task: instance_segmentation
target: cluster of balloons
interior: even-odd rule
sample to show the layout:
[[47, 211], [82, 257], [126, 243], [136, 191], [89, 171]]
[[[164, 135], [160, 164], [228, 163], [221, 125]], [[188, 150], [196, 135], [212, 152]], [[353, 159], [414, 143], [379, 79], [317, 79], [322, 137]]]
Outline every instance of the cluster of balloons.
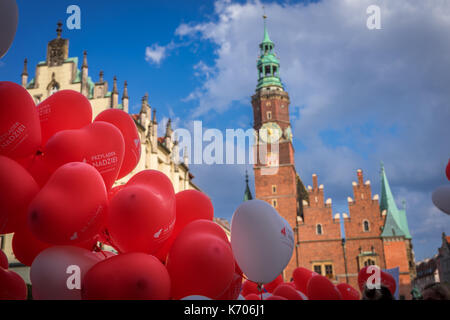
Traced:
[[[450, 215], [450, 185], [439, 186], [436, 190], [433, 191], [432, 196], [432, 200], [435, 206], [445, 213], [449, 215]], [[446, 168], [446, 175], [448, 180], [450, 181], [450, 158]]]
[[[359, 299], [359, 292], [346, 284], [335, 285], [325, 277], [303, 268], [297, 268], [293, 275], [293, 282], [284, 283], [281, 274], [291, 259], [294, 247], [293, 230], [271, 205], [261, 199], [243, 202], [232, 215], [230, 241], [224, 230], [213, 221], [214, 209], [210, 199], [202, 191], [186, 190], [175, 193], [171, 182], [165, 174], [155, 170], [143, 170], [131, 177], [126, 184], [113, 187], [114, 183], [131, 172], [139, 161], [141, 148], [139, 134], [132, 118], [122, 110], [110, 109], [102, 112], [92, 122], [92, 109], [90, 103], [82, 94], [68, 90], [59, 91], [36, 106], [28, 92], [18, 84], [0, 81], [0, 234], [14, 233], [12, 243], [14, 254], [19, 261], [30, 267], [33, 299], [215, 299], [219, 300], [256, 299], [274, 300]], [[4, 253], [0, 250], [0, 299], [26, 299], [27, 285], [18, 274], [8, 269], [8, 262]], [[112, 246], [118, 254], [103, 250], [102, 244]]]

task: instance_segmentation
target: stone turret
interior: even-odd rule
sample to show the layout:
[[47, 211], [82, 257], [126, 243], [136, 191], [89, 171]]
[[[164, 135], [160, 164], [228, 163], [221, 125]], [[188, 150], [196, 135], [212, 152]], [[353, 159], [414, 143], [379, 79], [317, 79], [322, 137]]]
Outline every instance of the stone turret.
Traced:
[[83, 53], [83, 61], [81, 69], [82, 74], [81, 83], [81, 93], [85, 96], [87, 97], [89, 95], [88, 76], [88, 68], [87, 57], [87, 53], [85, 50]]
[[26, 87], [28, 80], [27, 64], [27, 60], [25, 57], [24, 63], [24, 67], [23, 71], [21, 75], [21, 83], [24, 88], [26, 88]]
[[117, 78], [118, 77], [114, 76], [113, 81], [113, 90], [111, 96], [111, 108], [117, 108], [118, 104], [118, 99], [119, 95], [117, 87]]
[[127, 86], [127, 81], [124, 81], [124, 88], [122, 97], [122, 101], [123, 111], [124, 111], [128, 113], [129, 109], [129, 100]]

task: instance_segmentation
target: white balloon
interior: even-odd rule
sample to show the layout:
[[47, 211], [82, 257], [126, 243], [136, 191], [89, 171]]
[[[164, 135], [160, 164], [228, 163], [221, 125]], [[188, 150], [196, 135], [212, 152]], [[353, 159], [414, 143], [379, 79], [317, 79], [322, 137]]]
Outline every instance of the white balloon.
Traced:
[[30, 273], [30, 277], [32, 284], [32, 295], [35, 300], [81, 300], [81, 284], [84, 276], [90, 268], [104, 259], [95, 253], [83, 248], [71, 246], [52, 246], [42, 251], [34, 260], [31, 266]]
[[198, 295], [189, 295], [191, 296], [187, 296], [179, 300], [213, 300], [209, 298], [204, 296]]
[[14, 39], [16, 33], [18, 20], [18, 8], [15, 0], [1, 0], [0, 3], [0, 59], [4, 56], [9, 49]]
[[290, 261], [293, 252], [294, 244], [294, 237], [293, 230], [285, 219], [281, 217], [275, 209], [265, 201], [255, 199], [242, 203], [233, 214], [231, 225], [231, 244], [233, 253], [237, 263], [243, 272], [251, 281], [263, 284], [271, 282], [280, 274]]
[[432, 200], [435, 206], [445, 213], [450, 215], [450, 185], [445, 185], [447, 186], [442, 186], [436, 189], [432, 194]]

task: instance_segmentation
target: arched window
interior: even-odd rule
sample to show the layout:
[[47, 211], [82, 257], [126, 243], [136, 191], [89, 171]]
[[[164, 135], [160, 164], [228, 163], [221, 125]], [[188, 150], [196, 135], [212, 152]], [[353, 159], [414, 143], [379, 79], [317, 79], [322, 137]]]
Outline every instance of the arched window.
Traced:
[[369, 221], [365, 220], [363, 222], [363, 231], [365, 232], [369, 232], [370, 228], [369, 223]]
[[368, 266], [375, 265], [375, 261], [369, 258], [370, 259], [368, 259], [364, 262], [364, 266], [366, 267]]
[[322, 225], [321, 224], [317, 224], [316, 227], [316, 232], [318, 235], [322, 235], [323, 231], [322, 229]]

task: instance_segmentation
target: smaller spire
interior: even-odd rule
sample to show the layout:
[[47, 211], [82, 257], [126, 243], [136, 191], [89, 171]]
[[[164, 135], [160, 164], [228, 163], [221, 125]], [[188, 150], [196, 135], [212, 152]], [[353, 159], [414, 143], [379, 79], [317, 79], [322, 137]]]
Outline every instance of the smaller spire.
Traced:
[[124, 86], [122, 100], [124, 99], [128, 99], [128, 93], [127, 86], [127, 82], [125, 79], [124, 84]]
[[172, 128], [171, 123], [171, 119], [169, 118], [166, 125], [166, 132], [165, 136], [167, 137], [171, 137], [173, 131]]
[[246, 187], [244, 195], [244, 201], [252, 200], [253, 199], [248, 183], [248, 173], [246, 169], [246, 180], [245, 178], [246, 183]]
[[147, 91], [143, 97], [142, 96], [141, 103], [141, 108], [140, 113], [145, 113], [147, 112], [148, 100], [148, 95]]
[[63, 25], [61, 21], [58, 21], [57, 26], [59, 27], [56, 29], [57, 33], [57, 37], [58, 39], [61, 38], [62, 29], [62, 25]]
[[27, 58], [25, 58], [24, 61], [24, 68], [22, 74], [23, 75], [28, 75], [27, 68]]
[[153, 123], [157, 124], [155, 123], [157, 123], [156, 114], [156, 109], [153, 109], [153, 115], [152, 119]]
[[113, 81], [113, 92], [111, 93], [115, 94], [118, 94], [117, 83], [117, 78], [118, 77], [114, 76]]
[[85, 49], [83, 52], [83, 61], [82, 68], [88, 68], [87, 59], [87, 52]]
[[104, 75], [104, 72], [101, 70], [99, 73], [99, 82], [102, 83], [104, 82], [104, 77], [103, 79]]

